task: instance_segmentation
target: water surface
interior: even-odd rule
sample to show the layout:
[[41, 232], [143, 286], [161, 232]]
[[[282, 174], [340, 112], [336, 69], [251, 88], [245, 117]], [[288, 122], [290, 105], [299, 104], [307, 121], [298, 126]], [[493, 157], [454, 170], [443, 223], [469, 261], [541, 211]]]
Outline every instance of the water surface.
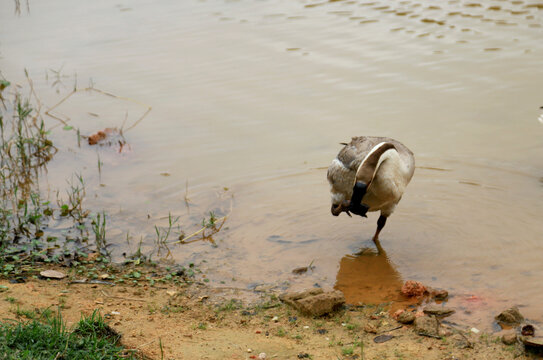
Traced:
[[[55, 0], [22, 4], [19, 15], [10, 1], [0, 3], [0, 70], [11, 81], [25, 83], [23, 68], [27, 69], [44, 104], [52, 106], [75, 87], [93, 86], [145, 104], [123, 101], [95, 93], [78, 93], [55, 110], [87, 135], [107, 127], [130, 126], [152, 105], [152, 110], [140, 124], [125, 133], [129, 146], [122, 151], [78, 145], [74, 134], [57, 127], [52, 136], [61, 150], [49, 166], [48, 185], [52, 193], [63, 186], [72, 173], [81, 171], [87, 182], [87, 206], [109, 213], [108, 236], [115, 257], [135, 251], [141, 241], [143, 251], [156, 253], [154, 225], [166, 225], [168, 214], [180, 217], [181, 228], [187, 235], [199, 229], [203, 217], [210, 211], [229, 218], [215, 240], [170, 246], [168, 258], [181, 263], [198, 262], [214, 285], [241, 287], [288, 282], [293, 288], [316, 285], [342, 288], [350, 302], [388, 300], [403, 281], [411, 278], [456, 294], [451, 303], [472, 313], [459, 312], [457, 316], [483, 328], [489, 327], [494, 312], [518, 303], [527, 317], [543, 322], [543, 293], [538, 286], [542, 277], [543, 231], [543, 126], [537, 121], [543, 100], [543, 27], [543, 4], [537, 1], [286, 1], [132, 1], [125, 3], [98, 1], [77, 3]], [[380, 236], [386, 255], [356, 255], [362, 248], [374, 249], [371, 241], [378, 214], [366, 219], [330, 216], [326, 168], [345, 142], [355, 135], [393, 136], [414, 150], [418, 167], [404, 197]], [[313, 263], [315, 270], [303, 276], [292, 275], [291, 269]], [[100, 174], [97, 169], [98, 156], [103, 164]]]

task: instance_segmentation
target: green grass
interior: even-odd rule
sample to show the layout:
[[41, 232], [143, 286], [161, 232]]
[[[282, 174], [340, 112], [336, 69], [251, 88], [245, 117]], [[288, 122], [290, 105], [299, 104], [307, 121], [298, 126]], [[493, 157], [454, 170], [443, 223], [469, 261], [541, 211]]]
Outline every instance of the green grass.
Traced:
[[351, 346], [347, 347], [343, 347], [341, 350], [343, 355], [348, 356], [350, 356], [354, 354], [354, 348]]
[[0, 322], [0, 359], [5, 360], [18, 359], [22, 360], [57, 359], [136, 359], [134, 355], [126, 352], [118, 343], [120, 336], [108, 326], [104, 322], [100, 314], [95, 311], [91, 316], [82, 318], [72, 331], [67, 328], [60, 314], [54, 316], [49, 312], [42, 312], [41, 317], [36, 313], [32, 321], [18, 322], [8, 321]]

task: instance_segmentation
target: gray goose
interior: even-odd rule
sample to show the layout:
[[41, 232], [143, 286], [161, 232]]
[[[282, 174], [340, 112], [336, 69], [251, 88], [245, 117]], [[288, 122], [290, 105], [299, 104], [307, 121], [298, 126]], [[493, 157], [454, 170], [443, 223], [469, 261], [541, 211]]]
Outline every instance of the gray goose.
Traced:
[[377, 244], [379, 235], [386, 223], [387, 219], [394, 211], [414, 173], [415, 167], [415, 161], [413, 153], [404, 145], [398, 141], [391, 138], [381, 137], [359, 136], [361, 137], [353, 137], [350, 143], [342, 143], [343, 147], [328, 169], [327, 176], [330, 188], [332, 203], [331, 211], [334, 216], [338, 216], [341, 212], [352, 213], [365, 217], [367, 212], [380, 211], [380, 216], [377, 222], [377, 228], [372, 240]]

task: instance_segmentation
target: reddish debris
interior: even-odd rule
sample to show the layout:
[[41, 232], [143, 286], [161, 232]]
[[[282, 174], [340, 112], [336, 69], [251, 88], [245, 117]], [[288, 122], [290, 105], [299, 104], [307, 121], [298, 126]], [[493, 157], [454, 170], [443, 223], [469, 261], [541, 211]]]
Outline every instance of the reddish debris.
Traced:
[[112, 146], [119, 146], [119, 152], [123, 152], [124, 149], [128, 146], [122, 132], [122, 129], [120, 130], [116, 128], [106, 128], [98, 132], [87, 137], [89, 145]]
[[406, 310], [400, 309], [395, 312], [394, 313], [392, 316], [393, 318], [397, 320], [400, 315], [401, 314]]
[[94, 134], [89, 136], [88, 139], [89, 145], [95, 145], [99, 143], [101, 141], [105, 140], [109, 134], [110, 134], [115, 130], [111, 128], [107, 128], [102, 131], [98, 131], [98, 132]]
[[419, 297], [424, 295], [429, 292], [428, 291], [426, 287], [421, 283], [416, 281], [410, 280], [409, 280], [405, 282], [405, 283], [402, 287], [401, 292], [404, 296], [411, 297]]

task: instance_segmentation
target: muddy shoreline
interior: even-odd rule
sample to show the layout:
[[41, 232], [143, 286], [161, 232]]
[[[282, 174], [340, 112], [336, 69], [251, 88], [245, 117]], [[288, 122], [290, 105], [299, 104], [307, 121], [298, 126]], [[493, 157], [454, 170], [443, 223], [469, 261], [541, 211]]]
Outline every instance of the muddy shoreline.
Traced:
[[[67, 277], [60, 280], [44, 279], [29, 273], [21, 283], [5, 278], [0, 279], [3, 301], [0, 301], [0, 313], [3, 319], [22, 319], [16, 309], [44, 309], [59, 310], [69, 326], [79, 320], [82, 314], [89, 314], [98, 309], [113, 329], [122, 335], [121, 343], [141, 356], [150, 359], [286, 359], [301, 358], [324, 359], [334, 358], [347, 359], [461, 359], [533, 359], [536, 355], [525, 352], [521, 343], [516, 341], [506, 346], [502, 341], [502, 333], [475, 332], [466, 325], [455, 324], [442, 320], [440, 333], [434, 334], [422, 334], [417, 327], [400, 323], [392, 317], [393, 303], [380, 304], [345, 305], [324, 316], [306, 316], [280, 300], [277, 294], [266, 291], [254, 293], [256, 300], [248, 304], [238, 299], [246, 298], [247, 289], [214, 288], [202, 281], [188, 280], [156, 282], [152, 285], [147, 280], [107, 285], [107, 278], [115, 273], [117, 277], [134, 272], [129, 265], [119, 272], [105, 271], [99, 277], [103, 282], [73, 282], [81, 276], [65, 267], [44, 265], [35, 268], [35, 273], [44, 269], [53, 269], [66, 273]], [[141, 277], [170, 273], [161, 267], [138, 264], [137, 270]]]

